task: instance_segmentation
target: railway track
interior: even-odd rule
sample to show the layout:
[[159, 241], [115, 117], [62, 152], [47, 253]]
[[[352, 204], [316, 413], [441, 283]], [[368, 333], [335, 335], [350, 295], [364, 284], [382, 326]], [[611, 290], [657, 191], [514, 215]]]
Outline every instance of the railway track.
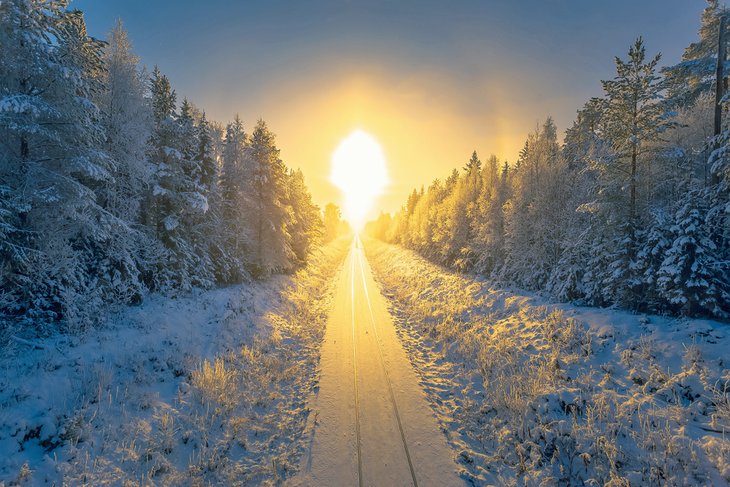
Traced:
[[347, 260], [338, 277], [337, 288], [321, 354], [319, 388], [310, 403], [312, 408], [312, 435], [302, 461], [301, 473], [292, 481], [292, 485], [321, 487], [372, 486], [455, 487], [463, 484], [456, 473], [453, 455], [422, 390], [416, 373], [398, 337], [384, 297], [380, 294], [359, 241], [355, 239]]
[[[367, 303], [371, 325], [380, 363], [386, 380], [389, 399], [394, 411], [402, 445], [405, 453], [413, 486], [418, 487], [418, 483], [402, 421], [393, 390], [392, 382], [383, 356], [382, 345], [373, 311], [364, 271], [361, 246], [358, 241], [353, 250], [357, 257], [359, 270]], [[355, 410], [358, 465], [358, 486], [363, 487], [361, 439], [360, 424], [359, 398], [357, 382], [357, 347], [355, 339], [355, 329], [356, 325], [354, 300], [355, 292], [355, 258], [352, 258], [351, 281], [353, 356], [353, 371], [355, 386]]]

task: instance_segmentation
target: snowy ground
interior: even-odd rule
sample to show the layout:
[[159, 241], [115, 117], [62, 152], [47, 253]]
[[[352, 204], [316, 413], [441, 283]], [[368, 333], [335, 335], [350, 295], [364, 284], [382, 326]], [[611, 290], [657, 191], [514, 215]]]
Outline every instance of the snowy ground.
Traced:
[[308, 267], [291, 276], [278, 276], [263, 282], [203, 292], [183, 298], [150, 297], [142, 306], [126, 308], [109, 317], [105, 326], [82, 337], [61, 336], [34, 342], [14, 340], [2, 350], [0, 361], [0, 485], [120, 484], [129, 485], [275, 484], [292, 475], [302, 452], [302, 433], [309, 415], [305, 402], [316, 381], [317, 363], [337, 270], [350, 243], [345, 238], [322, 250]]
[[392, 304], [400, 335], [452, 446], [458, 450], [463, 476], [477, 485], [729, 485], [730, 475], [730, 325], [706, 320], [685, 320], [550, 303], [535, 295], [491, 289], [487, 282], [446, 271], [408, 251], [374, 241], [366, 241], [366, 251], [376, 277]]

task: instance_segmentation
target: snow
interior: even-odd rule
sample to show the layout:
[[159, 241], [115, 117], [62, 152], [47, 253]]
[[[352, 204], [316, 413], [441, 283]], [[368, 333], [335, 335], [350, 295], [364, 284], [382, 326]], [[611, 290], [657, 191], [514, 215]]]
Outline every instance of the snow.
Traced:
[[208, 199], [204, 195], [197, 192], [193, 192], [188, 194], [188, 198], [191, 208], [198, 211], [202, 213], [206, 213], [209, 209]]
[[159, 196], [163, 195], [164, 196], [169, 194], [169, 191], [156, 184], [155, 186], [154, 184], [153, 190], [152, 192], [153, 196]]
[[727, 352], [730, 347], [730, 330], [727, 324], [701, 319], [688, 320], [553, 303], [525, 292], [493, 289], [488, 281], [447, 271], [404, 249], [368, 240], [366, 247], [370, 262], [397, 319], [398, 332], [453, 448], [457, 449], [466, 477], [476, 485], [620, 483], [686, 485], [725, 485], [729, 484], [730, 379]]
[[163, 152], [167, 158], [177, 159], [181, 159], [184, 157], [183, 156], [180, 151], [174, 148], [170, 147], [163, 147]]
[[0, 98], [0, 113], [11, 113], [15, 114], [26, 113], [33, 117], [37, 117], [40, 115], [40, 111], [37, 106], [36, 100], [32, 97], [27, 95], [11, 95]]
[[179, 221], [177, 217], [170, 215], [163, 219], [163, 224], [165, 228], [167, 231], [171, 231], [175, 229], [179, 226]]
[[319, 387], [309, 402], [312, 412], [306, 450], [302, 460], [301, 475], [292, 480], [294, 485], [320, 486], [357, 485], [412, 485], [414, 478], [419, 485], [448, 486], [463, 485], [456, 473], [457, 465], [453, 460], [456, 455], [448, 447], [415, 373], [399, 340], [385, 300], [379, 292], [361, 248], [354, 245], [339, 275], [335, 299], [322, 348]]
[[112, 179], [112, 175], [105, 169], [98, 164], [90, 160], [88, 156], [82, 155], [74, 158], [70, 161], [73, 166], [79, 173], [96, 181], [102, 181]]
[[265, 281], [194, 293], [175, 299], [159, 295], [149, 296], [142, 305], [109, 312], [104, 326], [78, 337], [60, 335], [30, 341], [17, 336], [8, 342], [0, 355], [0, 484], [26, 481], [36, 484], [160, 483], [174, 486], [187, 482], [206, 484], [274, 483], [293, 474], [303, 449], [301, 433], [309, 415], [304, 400], [315, 385], [319, 349], [331, 300], [333, 277], [346, 251], [346, 242], [336, 242], [313, 256], [311, 265], [290, 276], [276, 276]]

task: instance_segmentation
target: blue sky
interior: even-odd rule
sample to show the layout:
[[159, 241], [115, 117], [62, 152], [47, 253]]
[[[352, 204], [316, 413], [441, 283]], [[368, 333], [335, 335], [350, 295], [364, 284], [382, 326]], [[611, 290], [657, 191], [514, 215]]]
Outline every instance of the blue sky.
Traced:
[[380, 140], [391, 163], [391, 190], [381, 203], [392, 211], [411, 187], [425, 183], [463, 165], [475, 148], [485, 159], [491, 152], [506, 160], [514, 160], [526, 134], [548, 115], [553, 115], [561, 132], [571, 124], [576, 110], [591, 96], [601, 95], [600, 80], [613, 76], [613, 56], [623, 56], [636, 36], [644, 35], [649, 55], [662, 51], [664, 63], [676, 63], [685, 47], [696, 38], [703, 0], [621, 0], [600, 2], [595, 0], [447, 1], [266, 1], [74, 0], [71, 5], [85, 11], [90, 33], [103, 38], [118, 17], [122, 19], [143, 64], [158, 65], [170, 78], [180, 97], [187, 96], [216, 120], [227, 122], [238, 112], [249, 127], [262, 116], [277, 134], [285, 163], [302, 168], [319, 204], [337, 198], [327, 179], [329, 154], [339, 140], [355, 127], [369, 131]]

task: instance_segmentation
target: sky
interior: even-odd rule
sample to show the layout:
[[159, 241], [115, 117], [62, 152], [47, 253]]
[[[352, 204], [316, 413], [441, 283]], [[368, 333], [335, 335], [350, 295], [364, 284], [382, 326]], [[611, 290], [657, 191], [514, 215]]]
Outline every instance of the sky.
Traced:
[[492, 154], [513, 163], [527, 135], [548, 116], [553, 116], [561, 133], [572, 124], [576, 112], [590, 97], [602, 95], [600, 80], [614, 76], [614, 56], [625, 57], [630, 44], [640, 35], [644, 36], [649, 56], [661, 51], [664, 65], [677, 62], [686, 46], [696, 39], [704, 0], [463, 0], [459, 1], [251, 0], [244, 1], [136, 0], [74, 0], [70, 6], [84, 10], [90, 34], [103, 38], [120, 17], [143, 64], [151, 67], [156, 64], [170, 79], [180, 101], [186, 96], [212, 119], [227, 123], [238, 113], [249, 130], [262, 117], [276, 134], [283, 161], [290, 167], [302, 169], [317, 204], [341, 203], [340, 191], [329, 181], [331, 156], [339, 142], [356, 129], [364, 130], [380, 142], [387, 161], [390, 184], [372, 211], [396, 211], [412, 189], [448, 175], [453, 168], [463, 167], [474, 149], [484, 161]]

